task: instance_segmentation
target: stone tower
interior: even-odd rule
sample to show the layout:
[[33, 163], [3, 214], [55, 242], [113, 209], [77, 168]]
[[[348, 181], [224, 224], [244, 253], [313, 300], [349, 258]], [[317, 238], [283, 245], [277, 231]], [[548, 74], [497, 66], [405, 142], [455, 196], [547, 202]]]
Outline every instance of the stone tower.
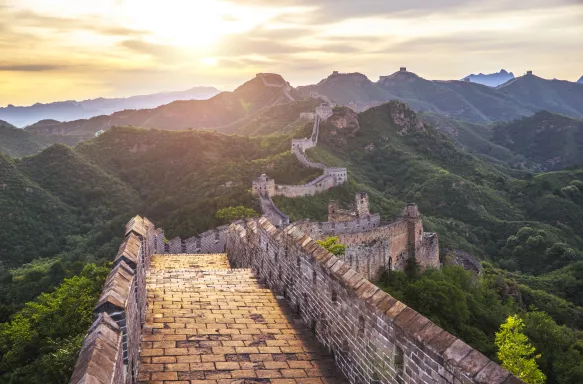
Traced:
[[358, 192], [355, 194], [356, 210], [358, 218], [364, 218], [370, 216], [369, 205], [369, 198], [367, 193], [363, 192]]
[[418, 208], [415, 203], [408, 203], [403, 212], [403, 218], [407, 220], [408, 240], [408, 249], [409, 257], [415, 258], [417, 254], [421, 247], [423, 239], [423, 227]]
[[275, 183], [274, 179], [270, 179], [266, 174], [262, 174], [262, 175], [252, 182], [252, 192], [254, 196], [273, 196], [275, 192]]

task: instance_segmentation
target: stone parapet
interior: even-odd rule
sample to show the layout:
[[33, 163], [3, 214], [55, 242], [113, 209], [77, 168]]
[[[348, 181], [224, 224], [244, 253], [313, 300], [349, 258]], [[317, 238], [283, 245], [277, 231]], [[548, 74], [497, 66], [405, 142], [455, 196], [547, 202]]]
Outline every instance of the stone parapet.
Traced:
[[126, 226], [125, 237], [114, 259], [114, 267], [106, 279], [102, 292], [94, 311], [94, 322], [85, 338], [81, 352], [77, 360], [74, 372], [70, 382], [74, 384], [82, 383], [127, 384], [135, 382], [139, 365], [139, 343], [142, 326], [145, 320], [146, 308], [146, 273], [152, 253], [159, 247], [158, 242], [160, 234], [163, 240], [163, 231], [157, 230], [149, 220], [136, 216], [130, 220]]
[[120, 369], [123, 367], [121, 348], [121, 331], [117, 323], [106, 313], [98, 315], [88, 331], [77, 360], [76, 366], [70, 381], [71, 384], [121, 384], [125, 382], [119, 379], [124, 376]]
[[255, 221], [230, 225], [227, 241], [228, 256], [231, 266], [237, 268], [252, 268], [260, 280], [278, 295], [283, 296], [315, 333], [317, 339], [333, 353], [337, 366], [351, 383], [479, 383], [500, 384], [523, 383], [519, 379], [425, 317], [380, 289], [347, 264], [323, 248], [293, 224], [279, 231], [265, 217]]

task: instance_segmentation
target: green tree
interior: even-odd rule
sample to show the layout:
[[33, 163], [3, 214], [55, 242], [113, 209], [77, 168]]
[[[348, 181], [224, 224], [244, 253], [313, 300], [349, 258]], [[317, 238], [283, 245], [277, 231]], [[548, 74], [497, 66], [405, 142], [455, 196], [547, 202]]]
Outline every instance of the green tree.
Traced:
[[243, 206], [238, 206], [234, 207], [230, 206], [225, 208], [219, 209], [216, 213], [216, 218], [220, 220], [225, 223], [229, 223], [237, 220], [259, 216], [259, 214], [253, 209], [247, 208]]
[[535, 359], [541, 356], [535, 356], [535, 349], [531, 344], [529, 339], [522, 331], [524, 327], [524, 323], [518, 315], [508, 317], [507, 321], [500, 326], [500, 331], [496, 333], [495, 342], [498, 348], [498, 357], [501, 361], [503, 367], [507, 369], [519, 378], [529, 384], [543, 384], [546, 380], [546, 376], [539, 368]]
[[336, 256], [343, 255], [345, 254], [345, 245], [339, 243], [339, 238], [336, 236], [332, 237], [329, 237], [325, 240], [319, 240], [317, 241], [319, 245], [320, 245]]
[[71, 374], [86, 331], [92, 322], [92, 311], [109, 268], [87, 264], [80, 275], [65, 280], [54, 292], [42, 294], [34, 301], [28, 303], [9, 322], [0, 324], [0, 383], [41, 383], [54, 384], [67, 382]]

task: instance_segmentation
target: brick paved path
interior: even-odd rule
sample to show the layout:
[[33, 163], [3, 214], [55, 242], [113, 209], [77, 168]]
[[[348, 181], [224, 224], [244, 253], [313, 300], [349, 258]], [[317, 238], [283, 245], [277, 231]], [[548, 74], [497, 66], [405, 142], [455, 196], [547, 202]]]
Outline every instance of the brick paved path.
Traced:
[[289, 384], [344, 383], [341, 374], [336, 371], [332, 358], [316, 344], [314, 335], [303, 323], [293, 316], [292, 311], [268, 289], [260, 286], [250, 269], [230, 269], [226, 254], [210, 255], [154, 255], [147, 282], [148, 294], [148, 315], [142, 334], [139, 382], [157, 384], [176, 383], [187, 384], [245, 384], [262, 383]]

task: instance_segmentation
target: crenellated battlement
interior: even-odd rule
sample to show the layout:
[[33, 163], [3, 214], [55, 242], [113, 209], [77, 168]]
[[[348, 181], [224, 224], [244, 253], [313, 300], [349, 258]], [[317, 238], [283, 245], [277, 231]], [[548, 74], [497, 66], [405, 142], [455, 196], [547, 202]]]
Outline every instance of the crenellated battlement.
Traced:
[[137, 378], [139, 363], [139, 350], [141, 330], [146, 317], [146, 273], [150, 263], [150, 257], [155, 252], [157, 244], [157, 232], [154, 226], [148, 219], [137, 216], [129, 221], [126, 227], [125, 237], [114, 260], [114, 267], [106, 279], [102, 292], [94, 311], [94, 321], [85, 338], [70, 384], [109, 383], [134, 383]]

